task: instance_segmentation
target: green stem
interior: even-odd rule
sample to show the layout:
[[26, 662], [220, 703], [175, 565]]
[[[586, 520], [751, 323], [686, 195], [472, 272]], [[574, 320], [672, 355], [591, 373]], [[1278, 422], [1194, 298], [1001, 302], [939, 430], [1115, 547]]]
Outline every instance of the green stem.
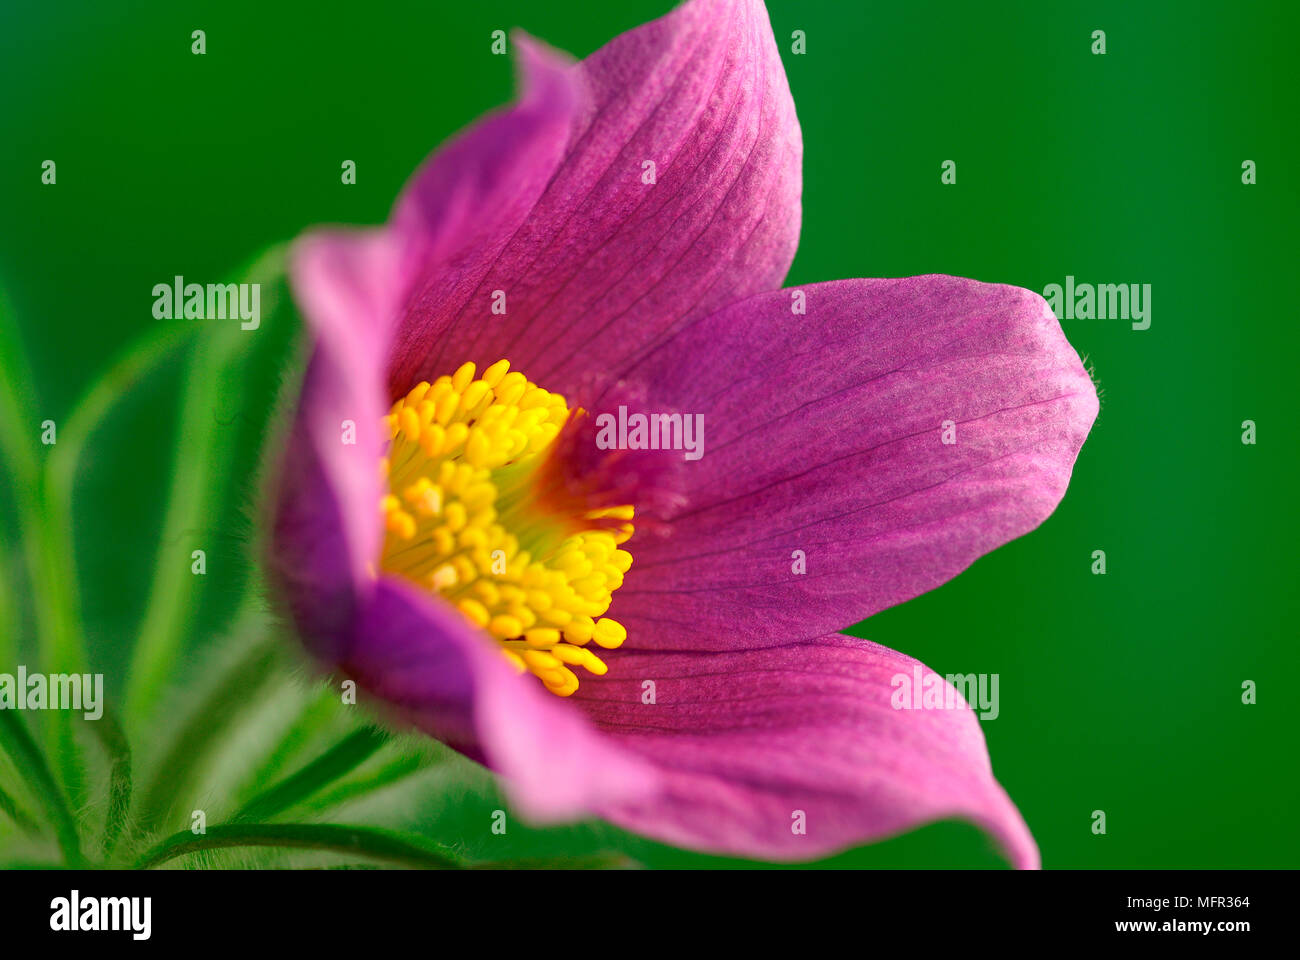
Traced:
[[132, 794], [131, 754], [129, 744], [116, 718], [106, 710], [102, 716], [91, 724], [110, 760], [110, 794], [103, 835], [103, 848], [105, 859], [109, 857], [119, 838], [129, 812]]
[[3, 709], [0, 713], [0, 741], [19, 772], [28, 783], [31, 794], [43, 804], [49, 822], [53, 825], [58, 843], [68, 866], [79, 867], [86, 865], [81, 851], [77, 827], [62, 791], [50, 771], [44, 756], [24, 724], [14, 711]]
[[495, 861], [476, 864], [469, 869], [480, 870], [525, 870], [529, 871], [550, 870], [616, 870], [639, 869], [641, 865], [623, 853], [611, 852], [572, 857], [535, 858], [505, 861]]
[[217, 353], [225, 360], [224, 351], [213, 344], [202, 344], [192, 355], [185, 374], [186, 383], [177, 430], [178, 444], [171, 472], [171, 485], [165, 500], [167, 507], [158, 548], [149, 599], [127, 677], [125, 718], [133, 732], [142, 729], [168, 680], [193, 609], [194, 577], [190, 571], [192, 550], [201, 547], [212, 484], [207, 480], [218, 460], [218, 437], [212, 412], [218, 409], [219, 388], [207, 355]]
[[168, 837], [138, 860], [134, 866], [141, 869], [153, 868], [181, 856], [200, 851], [234, 847], [275, 847], [331, 851], [414, 867], [453, 869], [465, 867], [464, 861], [454, 854], [421, 838], [376, 828], [331, 824], [229, 824], [210, 827], [203, 836], [184, 831]]
[[334, 782], [354, 769], [371, 756], [390, 739], [389, 734], [377, 728], [368, 726], [354, 732], [301, 769], [256, 797], [235, 814], [232, 820], [236, 822], [259, 822], [267, 820], [311, 796], [323, 787]]

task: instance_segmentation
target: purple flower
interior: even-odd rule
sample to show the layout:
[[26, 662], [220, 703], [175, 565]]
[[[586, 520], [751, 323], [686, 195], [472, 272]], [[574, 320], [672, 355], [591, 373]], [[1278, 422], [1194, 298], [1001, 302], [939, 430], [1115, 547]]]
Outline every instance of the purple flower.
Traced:
[[[800, 229], [801, 132], [765, 10], [758, 0], [695, 0], [573, 64], [524, 35], [514, 38], [523, 80], [519, 103], [482, 121], [434, 154], [411, 180], [382, 229], [313, 231], [295, 245], [291, 278], [315, 342], [273, 494], [269, 565], [277, 598], [316, 659], [353, 679], [393, 714], [498, 771], [522, 813], [546, 822], [590, 813], [671, 844], [764, 859], [808, 859], [944, 817], [967, 818], [990, 832], [1016, 866], [1037, 866], [1037, 846], [995, 777], [971, 709], [897, 709], [898, 678], [932, 674], [906, 655], [835, 631], [944, 583], [986, 552], [1038, 526], [1058, 504], [1098, 407], [1093, 386], [1043, 299], [1023, 289], [944, 276], [839, 281], [781, 290]], [[632, 414], [681, 415], [656, 422], [664, 449], [641, 449]], [[693, 457], [677, 427], [703, 425]]]

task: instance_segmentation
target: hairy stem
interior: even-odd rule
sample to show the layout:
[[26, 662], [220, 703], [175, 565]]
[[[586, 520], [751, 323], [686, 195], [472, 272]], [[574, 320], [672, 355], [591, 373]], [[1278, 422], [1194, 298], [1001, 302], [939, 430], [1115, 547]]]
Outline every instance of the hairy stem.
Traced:
[[184, 831], [168, 837], [138, 860], [134, 866], [143, 869], [152, 868], [190, 853], [233, 847], [276, 847], [330, 851], [408, 866], [441, 869], [464, 868], [465, 862], [450, 851], [417, 837], [376, 828], [333, 824], [227, 824], [208, 828], [206, 834], [198, 835]]

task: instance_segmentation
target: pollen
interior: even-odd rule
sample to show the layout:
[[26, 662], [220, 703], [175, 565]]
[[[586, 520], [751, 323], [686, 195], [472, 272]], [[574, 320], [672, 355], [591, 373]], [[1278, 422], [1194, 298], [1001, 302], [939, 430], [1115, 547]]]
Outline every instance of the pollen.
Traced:
[[558, 478], [552, 460], [561, 431], [582, 409], [571, 410], [564, 396], [533, 384], [502, 359], [477, 376], [474, 363], [463, 364], [451, 375], [420, 383], [395, 403], [384, 420], [391, 446], [379, 465], [388, 490], [380, 503], [386, 533], [380, 564], [384, 572], [405, 578], [454, 605], [470, 624], [487, 634], [517, 671], [533, 673], [550, 692], [567, 697], [578, 689], [578, 669], [599, 677], [608, 668], [592, 648], [616, 649], [628, 636], [623, 625], [605, 615], [633, 560], [623, 546], [633, 534], [634, 506], [597, 504], [578, 496], [557, 495]]

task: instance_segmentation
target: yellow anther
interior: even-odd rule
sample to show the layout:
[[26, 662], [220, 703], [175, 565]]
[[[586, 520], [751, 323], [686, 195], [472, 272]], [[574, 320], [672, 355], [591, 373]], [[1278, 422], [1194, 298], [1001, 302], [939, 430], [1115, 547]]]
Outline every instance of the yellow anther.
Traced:
[[602, 618], [595, 625], [593, 637], [597, 644], [607, 649], [618, 648], [627, 638], [627, 632], [621, 623], [609, 618]]
[[[545, 616], [547, 620], [562, 628], [566, 628], [575, 619], [573, 614], [562, 608], [555, 608], [546, 612]], [[571, 639], [571, 635], [565, 634]]]
[[526, 664], [531, 668], [539, 670], [552, 670], [561, 667], [561, 661], [555, 656], [548, 652], [536, 650], [524, 650], [521, 655]]
[[468, 520], [466, 508], [462, 502], [456, 500], [446, 505], [443, 513], [447, 527], [453, 533], [462, 529]]
[[594, 631], [594, 623], [590, 616], [576, 615], [572, 619], [564, 631], [566, 640], [579, 644], [585, 644], [592, 639]]
[[488, 626], [489, 616], [487, 609], [480, 603], [472, 599], [464, 599], [457, 605], [464, 615], [477, 626], [484, 627]]
[[582, 665], [590, 672], [597, 676], [603, 675], [607, 672], [608, 668], [604, 662], [585, 648], [579, 648], [579, 652], [584, 655]]
[[442, 449], [444, 454], [452, 454], [464, 443], [469, 432], [466, 424], [462, 422], [456, 422], [446, 429], [446, 435]]
[[508, 359], [502, 359], [491, 365], [483, 372], [481, 379], [490, 386], [494, 388], [498, 385], [506, 374], [510, 365]]
[[459, 578], [454, 568], [449, 564], [443, 564], [430, 575], [429, 583], [435, 591], [441, 592], [449, 589], [458, 583]]
[[491, 391], [491, 387], [486, 383], [480, 380], [472, 383], [462, 392], [460, 407], [461, 411], [474, 411], [483, 400]]
[[438, 556], [443, 557], [450, 555], [453, 551], [455, 546], [455, 541], [451, 532], [444, 527], [439, 527], [432, 532], [432, 537], [433, 545]]
[[562, 667], [552, 671], [545, 671], [542, 675], [543, 682], [547, 689], [560, 696], [569, 696], [578, 689], [579, 682], [576, 676], [566, 668]]
[[586, 650], [566, 644], [559, 644], [550, 650], [551, 655], [564, 663], [571, 665], [584, 665], [588, 660], [582, 655], [587, 652]]
[[388, 531], [402, 540], [410, 540], [414, 538], [418, 528], [414, 518], [403, 510], [399, 508], [394, 508], [385, 511], [385, 526]]
[[399, 423], [404, 433], [412, 440], [418, 440], [421, 432], [421, 421], [418, 411], [410, 407], [405, 407], [399, 416]]
[[422, 429], [420, 436], [420, 445], [427, 457], [435, 457], [445, 449], [447, 432], [441, 424], [431, 423]]
[[446, 426], [451, 420], [459, 405], [460, 397], [458, 393], [448, 393], [441, 397], [436, 404], [434, 418], [439, 425]]
[[476, 369], [476, 365], [472, 362], [466, 362], [459, 367], [452, 376], [451, 383], [453, 390], [457, 393], [463, 392], [473, 379]]
[[497, 615], [491, 619], [488, 625], [488, 630], [499, 639], [510, 639], [523, 635], [523, 625], [517, 618], [509, 615]]
[[559, 629], [549, 628], [533, 628], [525, 631], [524, 640], [529, 646], [542, 649], [549, 649], [560, 642], [561, 636]]

